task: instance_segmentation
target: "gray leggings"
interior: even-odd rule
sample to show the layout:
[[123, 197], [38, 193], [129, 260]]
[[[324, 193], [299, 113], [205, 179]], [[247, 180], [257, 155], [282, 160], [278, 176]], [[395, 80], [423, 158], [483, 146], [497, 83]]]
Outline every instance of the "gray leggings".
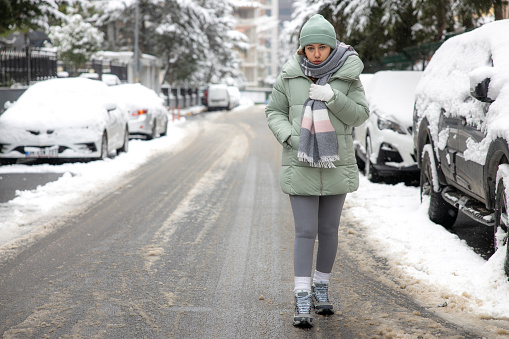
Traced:
[[338, 244], [338, 229], [343, 206], [346, 198], [346, 194], [341, 195], [327, 196], [297, 196], [291, 195], [290, 199], [294, 217], [295, 227], [294, 258], [294, 275], [300, 277], [311, 277], [314, 246], [315, 240], [318, 234], [318, 244], [316, 264], [316, 270], [325, 273], [331, 273], [336, 255]]

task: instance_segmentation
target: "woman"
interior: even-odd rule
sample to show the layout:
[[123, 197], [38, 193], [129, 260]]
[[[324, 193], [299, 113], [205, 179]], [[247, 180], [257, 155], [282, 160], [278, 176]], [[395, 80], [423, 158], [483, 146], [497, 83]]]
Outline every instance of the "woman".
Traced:
[[[295, 305], [294, 326], [311, 327], [313, 322], [312, 307], [317, 314], [328, 315], [333, 314], [334, 310], [328, 295], [329, 283], [338, 245], [338, 230], [341, 213], [347, 193], [357, 190], [359, 184], [358, 171], [353, 148], [352, 128], [361, 125], [370, 115], [359, 75], [364, 67], [354, 48], [337, 41], [334, 27], [320, 15], [314, 15], [303, 26], [299, 37], [300, 49], [284, 66], [275, 84], [265, 112], [268, 120], [268, 125], [283, 148], [280, 182], [283, 192], [289, 194], [295, 222], [294, 261], [294, 283]], [[314, 245], [317, 235], [318, 243], [316, 262], [312, 285], [311, 279]]]

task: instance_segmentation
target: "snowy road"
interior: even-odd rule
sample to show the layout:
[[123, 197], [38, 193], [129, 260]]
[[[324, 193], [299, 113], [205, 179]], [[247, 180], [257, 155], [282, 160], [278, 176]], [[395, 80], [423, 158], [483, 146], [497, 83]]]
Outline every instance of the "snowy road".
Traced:
[[[67, 206], [57, 217], [40, 218], [36, 235], [25, 236], [25, 241], [11, 243], [2, 247], [0, 271], [0, 331], [4, 338], [74, 337], [117, 338], [373, 338], [381, 337], [410, 338], [458, 337], [473, 338], [504, 336], [505, 320], [468, 316], [438, 310], [425, 295], [418, 301], [409, 296], [410, 284], [405, 277], [394, 277], [393, 267], [375, 251], [377, 242], [368, 242], [366, 227], [359, 217], [359, 210], [371, 203], [353, 195], [348, 200], [340, 231], [340, 244], [331, 294], [339, 304], [339, 314], [326, 318], [318, 317], [314, 329], [302, 330], [291, 327], [293, 311], [293, 276], [292, 259], [293, 223], [288, 197], [280, 192], [278, 181], [280, 149], [267, 128], [262, 105], [243, 110], [203, 114], [192, 118], [186, 123], [185, 136], [177, 144], [151, 158], [143, 165], [95, 188]], [[398, 192], [414, 195], [416, 188], [398, 188]], [[374, 194], [380, 185], [371, 187]], [[103, 168], [100, 175], [108, 176]]]

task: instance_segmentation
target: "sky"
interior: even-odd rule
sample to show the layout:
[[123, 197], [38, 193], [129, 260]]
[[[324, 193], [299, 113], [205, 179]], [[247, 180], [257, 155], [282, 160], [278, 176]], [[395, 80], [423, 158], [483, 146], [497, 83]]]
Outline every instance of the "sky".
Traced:
[[[505, 245], [486, 261], [456, 235], [431, 222], [427, 215], [428, 201], [420, 202], [419, 188], [402, 184], [390, 185], [371, 183], [361, 175], [360, 190], [348, 195], [344, 211], [350, 220], [362, 225], [357, 231], [376, 249], [377, 255], [386, 258], [392, 274], [406, 287], [407, 291], [417, 296], [424, 296], [427, 300], [466, 312], [474, 316], [496, 318], [509, 318], [509, 283], [503, 269]], [[18, 191], [15, 198], [9, 202], [0, 204], [0, 256], [8, 252], [21, 239], [30, 239], [41, 233], [40, 227], [45, 220], [64, 215], [82, 202], [93, 191], [100, 191], [123, 175], [135, 170], [150, 158], [160, 153], [171, 151], [191, 131], [192, 125], [183, 117], [170, 124], [167, 136], [148, 141], [140, 140], [131, 140], [128, 153], [123, 153], [113, 158], [85, 163], [27, 165], [19, 164], [0, 167], [0, 177], [6, 173], [63, 173], [62, 178], [32, 190]], [[251, 103], [245, 101], [236, 110], [247, 108]]]

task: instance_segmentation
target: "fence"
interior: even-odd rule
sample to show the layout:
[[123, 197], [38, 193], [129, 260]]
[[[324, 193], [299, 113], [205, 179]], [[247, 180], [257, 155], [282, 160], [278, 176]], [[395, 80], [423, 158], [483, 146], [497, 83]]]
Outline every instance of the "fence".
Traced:
[[34, 81], [46, 80], [57, 76], [57, 53], [43, 49], [30, 47], [22, 50], [0, 50], [0, 86], [10, 86], [16, 83], [27, 85]]
[[171, 109], [181, 108], [185, 108], [193, 106], [197, 106], [201, 105], [201, 98], [202, 94], [198, 88], [192, 87], [171, 87], [163, 85], [161, 89], [162, 94], [165, 96], [165, 105]]

